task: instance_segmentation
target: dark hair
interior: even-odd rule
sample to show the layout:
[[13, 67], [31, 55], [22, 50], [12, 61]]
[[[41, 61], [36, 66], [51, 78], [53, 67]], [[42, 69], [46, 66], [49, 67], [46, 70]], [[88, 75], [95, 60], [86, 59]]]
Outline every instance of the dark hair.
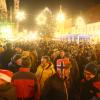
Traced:
[[29, 68], [27, 67], [31, 67], [31, 59], [28, 57], [23, 57], [22, 60], [22, 67]]

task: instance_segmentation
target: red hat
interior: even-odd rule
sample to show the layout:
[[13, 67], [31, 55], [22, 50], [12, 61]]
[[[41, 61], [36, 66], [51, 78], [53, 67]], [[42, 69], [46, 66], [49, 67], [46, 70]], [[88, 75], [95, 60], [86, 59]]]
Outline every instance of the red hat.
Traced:
[[8, 70], [6, 70], [0, 69], [0, 79], [2, 79], [8, 82], [11, 82], [11, 79], [13, 75], [13, 72], [12, 72]]

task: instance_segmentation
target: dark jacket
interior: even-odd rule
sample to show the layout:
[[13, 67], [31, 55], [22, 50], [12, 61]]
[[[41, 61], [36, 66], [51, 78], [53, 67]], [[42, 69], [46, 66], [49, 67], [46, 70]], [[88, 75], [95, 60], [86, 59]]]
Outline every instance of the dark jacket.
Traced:
[[44, 85], [44, 87], [40, 97], [40, 100], [67, 100], [68, 97], [67, 90], [64, 84], [64, 80], [60, 78], [59, 78], [57, 74], [55, 74], [48, 79], [47, 80]]
[[38, 83], [33, 73], [26, 70], [28, 69], [25, 68], [20, 68], [18, 73], [17, 71], [12, 78], [12, 82], [15, 87], [16, 87], [17, 95], [17, 99], [20, 100], [38, 100], [39, 98], [39, 90]]
[[15, 89], [10, 83], [7, 83], [3, 85], [0, 85], [0, 100], [18, 100], [16, 98], [16, 94]]
[[70, 60], [71, 60], [72, 67], [70, 71], [70, 75], [69, 79], [70, 83], [69, 85], [70, 85], [68, 90], [69, 96], [69, 100], [77, 100], [78, 98], [79, 91], [80, 89], [79, 84], [80, 86], [80, 82], [79, 78], [80, 80], [79, 75], [79, 70], [76, 60], [71, 58]]
[[8, 66], [9, 61], [10, 63], [11, 58], [15, 53], [15, 51], [11, 49], [8, 49], [6, 50], [2, 53], [0, 55], [0, 64], [2, 68], [7, 69], [6, 66]]
[[19, 71], [19, 69], [21, 66], [16, 64], [16, 63], [11, 61], [8, 65], [7, 68], [9, 70], [13, 72], [14, 73]]
[[94, 98], [98, 98], [95, 100], [99, 100], [100, 98], [100, 82], [98, 79], [97, 81], [95, 77], [94, 79], [92, 79], [88, 81], [84, 79], [81, 81], [80, 95], [80, 100], [92, 100]]

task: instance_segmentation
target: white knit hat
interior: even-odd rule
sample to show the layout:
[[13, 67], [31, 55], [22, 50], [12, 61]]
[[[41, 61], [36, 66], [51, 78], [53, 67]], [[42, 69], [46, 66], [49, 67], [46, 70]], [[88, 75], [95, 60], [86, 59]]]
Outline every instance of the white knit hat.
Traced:
[[7, 82], [11, 82], [11, 79], [13, 75], [13, 72], [12, 72], [8, 70], [0, 69], [0, 79], [2, 79], [6, 81]]

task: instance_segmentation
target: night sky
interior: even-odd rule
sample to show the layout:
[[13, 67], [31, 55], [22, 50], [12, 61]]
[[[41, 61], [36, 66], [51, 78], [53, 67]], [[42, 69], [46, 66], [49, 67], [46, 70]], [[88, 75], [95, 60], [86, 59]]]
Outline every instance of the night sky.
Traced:
[[[83, 12], [92, 7], [98, 4], [100, 4], [100, 0], [20, 0], [20, 9], [21, 9], [27, 13], [29, 15], [33, 15], [31, 16], [30, 16], [29, 20], [34, 17], [34, 18], [38, 15], [40, 11], [46, 7], [49, 7], [50, 8], [53, 13], [54, 11], [54, 13], [59, 11], [59, 6], [61, 3], [63, 11], [69, 16], [72, 15], [76, 15], [80, 13], [81, 12]], [[12, 1], [14, 0], [6, 0], [8, 5], [12, 6], [10, 5], [12, 5]]]
[[[30, 14], [30, 12], [35, 14], [36, 13], [37, 13], [45, 7], [47, 6], [48, 7], [54, 12], [58, 10], [59, 10], [59, 5], [61, 4], [63, 6], [63, 10], [67, 13], [67, 12], [72, 14], [73, 13], [77, 13], [77, 12], [85, 10], [91, 7], [97, 5], [95, 4], [100, 4], [100, 0], [20, 0], [20, 9], [22, 9], [29, 12]], [[7, 2], [7, 4], [11, 5], [12, 3], [11, 2], [15, 0], [6, 0]]]

